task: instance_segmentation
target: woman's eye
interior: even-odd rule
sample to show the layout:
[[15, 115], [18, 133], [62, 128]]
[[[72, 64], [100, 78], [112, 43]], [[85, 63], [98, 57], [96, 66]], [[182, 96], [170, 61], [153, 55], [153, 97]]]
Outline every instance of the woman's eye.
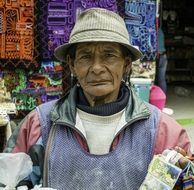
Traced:
[[85, 59], [90, 59], [92, 57], [89, 55], [82, 55], [84, 56], [80, 56], [81, 61], [82, 60]]
[[108, 53], [104, 56], [108, 58], [115, 57], [115, 55], [111, 53]]

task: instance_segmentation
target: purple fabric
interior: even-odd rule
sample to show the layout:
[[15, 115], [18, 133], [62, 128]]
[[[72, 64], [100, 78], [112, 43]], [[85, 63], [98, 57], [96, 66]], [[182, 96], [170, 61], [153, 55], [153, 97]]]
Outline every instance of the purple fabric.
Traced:
[[143, 54], [143, 58], [147, 60], [154, 60], [156, 57], [156, 51], [157, 53], [156, 44], [156, 19], [156, 1], [154, 0], [149, 0], [151, 1], [146, 0], [138, 1], [131, 1], [125, 0], [125, 20], [127, 27], [128, 30], [131, 35], [131, 43], [134, 45], [138, 46], [140, 50]]
[[71, 30], [75, 22], [75, 17], [74, 4], [73, 0], [57, 0], [55, 1], [50, 1], [48, 4], [48, 15], [47, 22], [49, 41], [48, 46], [48, 50], [53, 54], [55, 48], [63, 43], [68, 41]]
[[84, 9], [95, 7], [98, 7], [105, 8], [112, 11], [117, 11], [117, 1], [115, 0], [94, 0], [96, 1], [92, 0], [82, 0], [80, 1], [82, 8], [83, 6], [83, 10]]
[[100, 7], [117, 12], [117, 1], [115, 0], [100, 0], [96, 1], [92, 0], [53, 0], [48, 3], [48, 15], [47, 20], [48, 36], [49, 40], [47, 41], [48, 45], [48, 50], [52, 55], [53, 53], [55, 48], [60, 45], [69, 40], [70, 33], [75, 23], [76, 15], [80, 12], [86, 9], [93, 7]]

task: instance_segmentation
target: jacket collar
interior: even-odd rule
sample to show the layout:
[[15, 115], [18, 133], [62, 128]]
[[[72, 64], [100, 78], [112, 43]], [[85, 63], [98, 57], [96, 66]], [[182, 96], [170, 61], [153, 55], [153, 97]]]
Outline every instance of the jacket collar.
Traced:
[[[77, 93], [78, 87], [75, 85], [69, 92], [69, 93], [59, 100], [58, 100], [53, 109], [51, 113], [51, 119], [53, 122], [60, 123], [68, 124], [69, 125], [74, 126], [76, 121], [76, 111]], [[126, 115], [125, 114], [125, 119], [127, 123], [132, 121], [140, 119], [149, 117], [150, 113], [149, 109], [144, 101], [139, 98], [138, 98], [133, 89], [129, 87], [130, 94], [128, 103], [125, 111]]]

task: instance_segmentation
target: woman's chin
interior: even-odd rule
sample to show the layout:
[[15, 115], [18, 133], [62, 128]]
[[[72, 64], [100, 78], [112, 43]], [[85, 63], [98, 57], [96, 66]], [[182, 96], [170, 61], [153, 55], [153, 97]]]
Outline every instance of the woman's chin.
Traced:
[[88, 94], [92, 95], [93, 96], [99, 97], [108, 95], [109, 94], [113, 93], [113, 89], [112, 85], [98, 85], [94, 86], [91, 86], [86, 90]]

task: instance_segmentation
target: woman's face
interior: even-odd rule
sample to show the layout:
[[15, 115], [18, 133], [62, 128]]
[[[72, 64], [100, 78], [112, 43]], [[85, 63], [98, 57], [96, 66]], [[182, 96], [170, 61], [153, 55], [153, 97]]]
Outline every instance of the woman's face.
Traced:
[[[81, 86], [86, 97], [91, 105], [92, 106], [99, 104], [108, 103], [116, 100], [117, 99], [120, 86], [123, 74], [126, 70], [126, 66], [131, 64], [127, 64], [123, 54], [122, 49], [120, 45], [116, 43], [102, 42], [92, 42], [90, 43], [83, 43], [78, 45], [76, 49], [75, 58], [74, 63], [70, 67], [72, 72], [77, 79]], [[93, 103], [90, 101], [94, 101]]]

